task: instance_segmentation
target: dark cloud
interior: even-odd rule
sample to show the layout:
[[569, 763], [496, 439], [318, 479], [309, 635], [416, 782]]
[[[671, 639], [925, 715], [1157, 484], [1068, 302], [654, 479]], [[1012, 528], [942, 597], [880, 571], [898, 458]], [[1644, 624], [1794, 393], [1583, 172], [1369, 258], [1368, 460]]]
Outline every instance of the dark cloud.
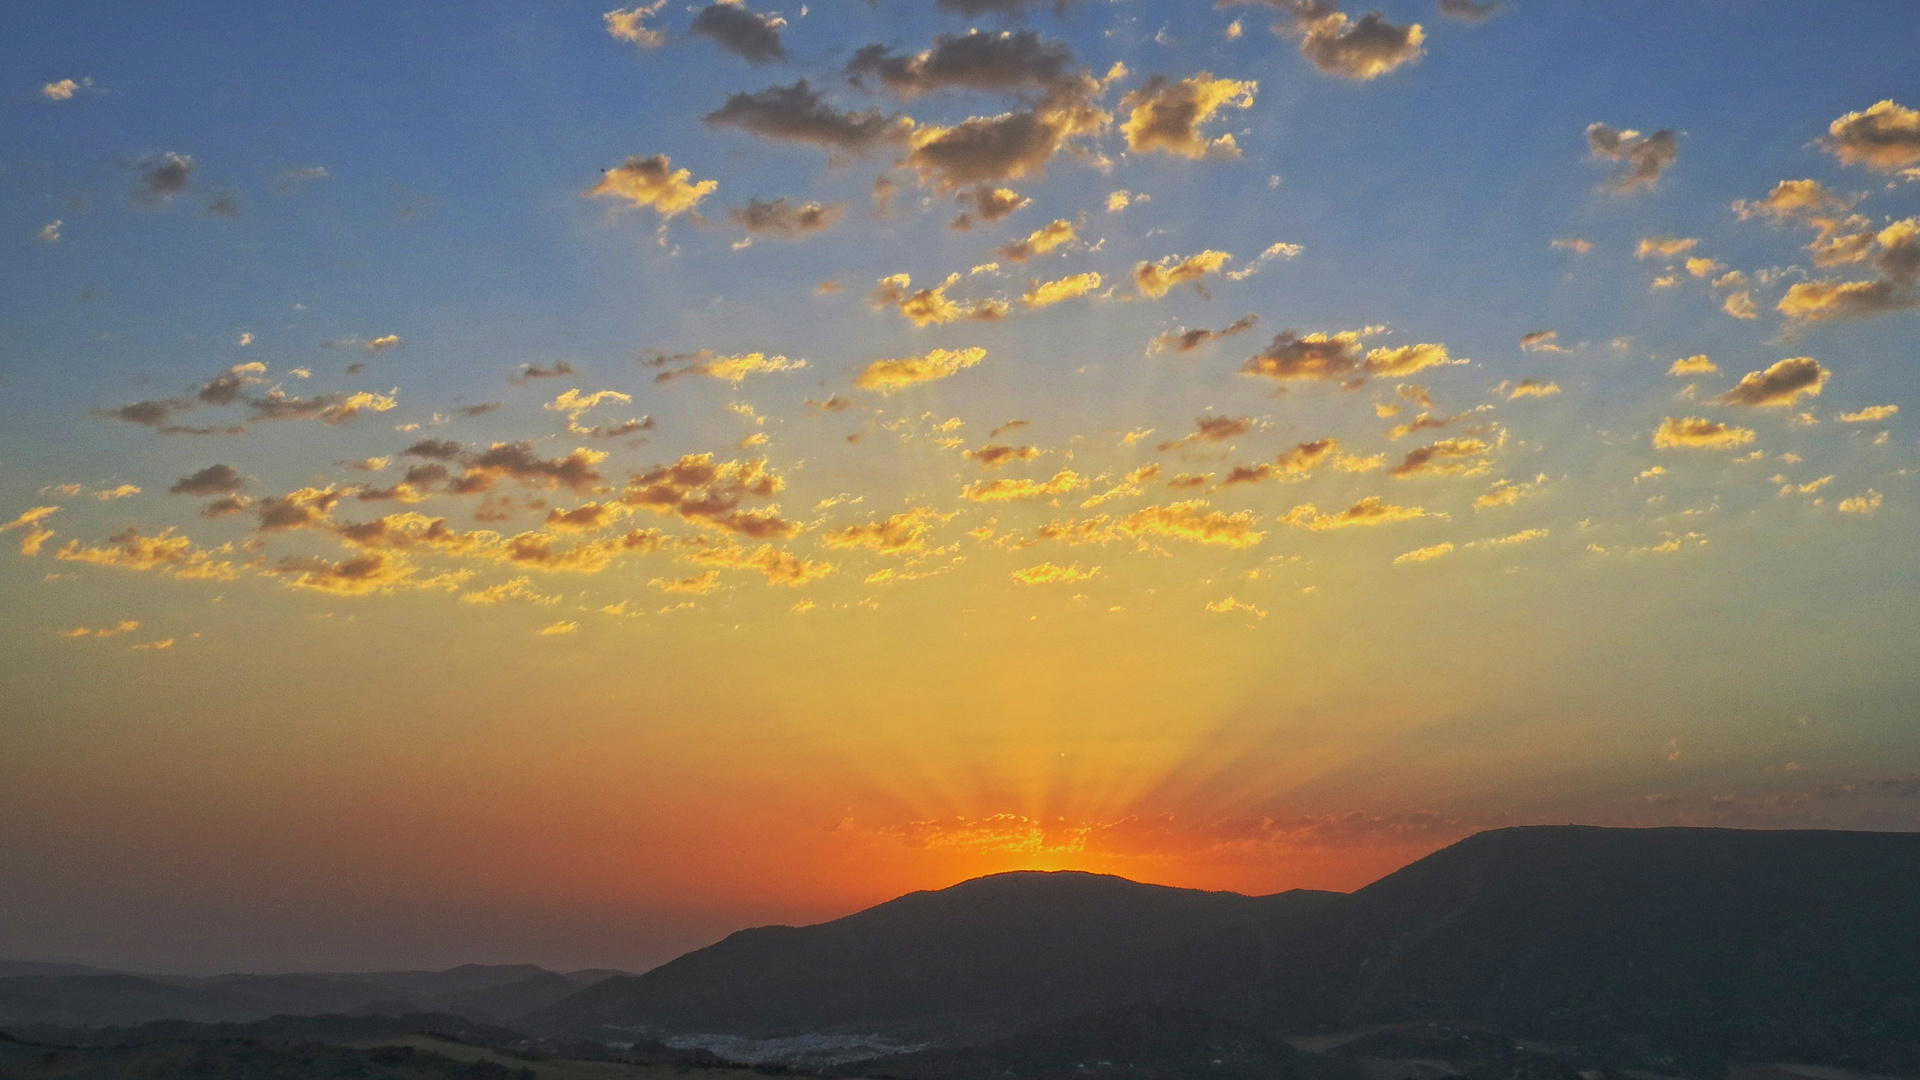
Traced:
[[1484, 21], [1499, 11], [1503, 5], [1499, 0], [1438, 0], [1438, 9], [1442, 15], [1466, 22], [1476, 23]]
[[496, 411], [502, 407], [502, 402], [491, 402], [459, 407], [457, 411], [462, 417], [475, 417]]
[[1324, 73], [1366, 82], [1419, 59], [1423, 55], [1424, 29], [1418, 24], [1403, 26], [1388, 23], [1379, 11], [1370, 13], [1355, 21], [1326, 0], [1220, 0], [1217, 6], [1257, 2], [1287, 15], [1290, 20], [1274, 23], [1273, 31], [1300, 38], [1300, 53]]
[[844, 214], [845, 204], [792, 203], [783, 195], [769, 203], [751, 198], [747, 206], [727, 210], [728, 219], [751, 233], [795, 240], [832, 228]]
[[453, 460], [463, 452], [464, 448], [461, 443], [450, 440], [429, 439], [421, 439], [400, 452], [405, 455], [440, 461]]
[[1258, 322], [1259, 316], [1250, 314], [1217, 331], [1201, 328], [1166, 332], [1156, 337], [1150, 345], [1150, 352], [1160, 352], [1170, 349], [1179, 353], [1191, 352], [1211, 342], [1237, 335], [1251, 329]]
[[963, 212], [952, 222], [950, 227], [963, 231], [971, 228], [975, 222], [975, 214], [980, 221], [991, 223], [1007, 217], [1030, 204], [1031, 200], [1010, 189], [996, 187], [990, 184], [980, 184], [955, 195], [956, 202], [973, 207], [970, 211]]
[[1757, 407], [1783, 407], [1791, 405], [1802, 396], [1818, 396], [1832, 373], [1811, 357], [1796, 357], [1782, 360], [1763, 370], [1748, 373], [1737, 385], [1712, 400], [1717, 404]]
[[753, 63], [777, 62], [786, 58], [780, 39], [780, 29], [787, 24], [782, 17], [755, 12], [736, 0], [724, 0], [700, 10], [690, 27], [690, 32], [710, 38], [723, 48]]
[[1250, 108], [1258, 87], [1256, 82], [1214, 78], [1205, 70], [1190, 78], [1173, 81], [1157, 74], [1123, 98], [1120, 106], [1130, 114], [1121, 127], [1130, 150], [1136, 153], [1163, 152], [1194, 159], [1239, 157], [1240, 152], [1231, 133], [1210, 141], [1198, 128], [1223, 107]]
[[192, 157], [171, 152], [165, 152], [143, 161], [135, 166], [141, 175], [133, 196], [137, 202], [147, 207], [161, 207], [187, 190], [191, 175], [197, 166]]
[[1895, 172], [1920, 164], [1920, 110], [1903, 107], [1887, 98], [1863, 111], [1851, 112], [1831, 122], [1828, 139], [1822, 140], [1822, 145], [1844, 164], [1859, 165], [1882, 172]]
[[814, 145], [832, 152], [859, 155], [885, 145], [897, 144], [905, 139], [913, 123], [903, 117], [889, 117], [876, 110], [845, 113], [834, 108], [804, 78], [789, 86], [772, 86], [756, 92], [730, 94], [721, 108], [703, 118], [712, 127], [732, 127], [766, 138]]
[[874, 44], [860, 48], [844, 69], [853, 84], [866, 88], [869, 78], [902, 99], [941, 89], [955, 88], [994, 92], [1049, 89], [1060, 85], [1072, 71], [1074, 59], [1070, 46], [1065, 41], [1045, 39], [1033, 31], [989, 33], [973, 30], [964, 35], [943, 34], [936, 37], [932, 48], [916, 54], [894, 55], [886, 45]]
[[1664, 172], [1677, 158], [1677, 132], [1667, 128], [1646, 136], [1631, 130], [1617, 130], [1603, 123], [1594, 123], [1586, 129], [1591, 155], [1620, 163], [1603, 186], [1608, 191], [1623, 193], [1653, 186]]
[[529, 380], [560, 377], [573, 374], [574, 370], [570, 364], [565, 362], [559, 362], [550, 367], [546, 367], [535, 364], [526, 364], [521, 366], [518, 374], [514, 377], [513, 381], [518, 382]]
[[487, 450], [473, 457], [460, 479], [460, 494], [486, 490], [498, 478], [511, 478], [524, 485], [551, 489], [566, 488], [577, 492], [589, 490], [604, 479], [595, 467], [607, 454], [580, 448], [561, 458], [544, 459], [535, 454], [531, 443], [530, 442], [495, 443]]
[[240, 491], [245, 485], [247, 478], [237, 470], [227, 464], [214, 464], [181, 479], [169, 487], [169, 493], [196, 496], [231, 494]]
[[936, 6], [941, 10], [957, 13], [970, 18], [993, 14], [1015, 19], [1024, 18], [1029, 9], [1050, 5], [1057, 14], [1064, 12], [1073, 0], [936, 0]]
[[945, 190], [1042, 174], [1055, 155], [1079, 138], [1103, 132], [1112, 118], [1094, 102], [1100, 85], [1088, 77], [1080, 76], [1051, 92], [1046, 100], [1033, 108], [989, 117], [971, 117], [951, 127], [926, 126], [913, 132], [913, 148], [903, 163], [919, 172], [922, 179]]

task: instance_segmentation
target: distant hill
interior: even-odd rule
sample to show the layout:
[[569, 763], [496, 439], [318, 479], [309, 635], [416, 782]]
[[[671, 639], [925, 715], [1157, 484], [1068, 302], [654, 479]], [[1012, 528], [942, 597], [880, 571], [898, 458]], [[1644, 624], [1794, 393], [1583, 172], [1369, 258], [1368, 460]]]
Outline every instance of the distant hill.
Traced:
[[801, 1032], [885, 1030], [945, 1039], [1009, 1032], [1030, 1024], [1129, 1003], [1129, 989], [1111, 976], [1138, 960], [1233, 927], [1284, 925], [1334, 900], [1339, 894], [1302, 891], [1259, 897], [1141, 884], [1105, 874], [1017, 872], [981, 878], [938, 891], [916, 892], [832, 922], [800, 928], [777, 926], [746, 930], [636, 977], [608, 979], [528, 1018], [529, 1024], [585, 1036], [612, 1037], [608, 1025], [645, 1031], [721, 1033], [765, 1037]]
[[[198, 979], [121, 973], [75, 966], [14, 963], [13, 967], [42, 969], [39, 973], [0, 976], [0, 1025], [126, 1026], [167, 1019], [212, 1023], [246, 1023], [277, 1015], [448, 1013], [482, 1023], [508, 1023], [558, 1002], [595, 981], [593, 972], [577, 978], [530, 965], [466, 965], [444, 971], [418, 971], [260, 975], [237, 974]], [[81, 967], [81, 973], [63, 973], [69, 967]]]

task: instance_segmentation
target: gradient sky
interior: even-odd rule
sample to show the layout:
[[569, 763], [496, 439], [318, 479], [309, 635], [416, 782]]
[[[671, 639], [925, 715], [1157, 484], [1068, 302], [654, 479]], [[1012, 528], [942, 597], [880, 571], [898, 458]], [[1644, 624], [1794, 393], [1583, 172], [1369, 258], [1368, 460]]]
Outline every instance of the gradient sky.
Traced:
[[907, 891], [1015, 868], [1082, 868], [1201, 888], [1352, 888], [1479, 828], [1531, 822], [1920, 828], [1915, 390], [1920, 326], [1920, 88], [1910, 3], [1386, 0], [1378, 16], [1314, 0], [1219, 5], [1141, 0], [837, 0], [629, 8], [483, 2], [454, 5], [41, 4], [8, 20], [0, 190], [0, 696], [0, 955], [206, 971], [508, 963], [643, 968], [746, 924], [827, 919]]

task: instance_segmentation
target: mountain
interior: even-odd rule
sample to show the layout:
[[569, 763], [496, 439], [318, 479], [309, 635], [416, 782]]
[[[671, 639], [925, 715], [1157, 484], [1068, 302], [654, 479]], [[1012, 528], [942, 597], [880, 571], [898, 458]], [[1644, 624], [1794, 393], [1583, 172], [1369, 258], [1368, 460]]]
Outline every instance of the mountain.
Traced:
[[1569, 826], [1502, 829], [1474, 835], [1351, 894], [1293, 893], [1261, 898], [1160, 888], [1092, 874], [1004, 874], [905, 897], [827, 924], [747, 930], [638, 977], [609, 979], [526, 1019], [526, 1023], [603, 1039], [615, 1028], [655, 1035], [721, 1033], [765, 1038], [807, 1032], [873, 1032], [945, 1045], [984, 1044], [1018, 1029], [1141, 1002], [1211, 1012], [1266, 1033], [1332, 1032], [1364, 1025], [1441, 1023], [1581, 1048], [1578, 1058], [1607, 1066], [1718, 1077], [1727, 1061], [1808, 1062], [1920, 1077], [1920, 834], [1700, 829], [1619, 829]]
[[610, 1028], [655, 1032], [695, 1032], [767, 1037], [799, 1032], [883, 1030], [917, 1037], [949, 1039], [1009, 1032], [1034, 1023], [1129, 1003], [1124, 981], [1110, 976], [1140, 958], [1234, 927], [1283, 925], [1336, 899], [1338, 894], [1300, 891], [1260, 897], [1141, 884], [1105, 874], [1014, 872], [977, 879], [942, 890], [913, 893], [838, 920], [806, 927], [775, 926], [746, 930], [636, 977], [607, 979], [528, 1019], [535, 1026], [592, 1037], [611, 1037]]
[[447, 1013], [482, 1023], [510, 1023], [578, 992], [599, 973], [564, 975], [531, 965], [466, 965], [448, 970], [264, 975], [238, 974], [195, 979], [131, 974], [71, 965], [16, 964], [12, 967], [38, 971], [0, 976], [0, 1025], [125, 1026], [166, 1019], [213, 1023], [244, 1023], [279, 1015]]

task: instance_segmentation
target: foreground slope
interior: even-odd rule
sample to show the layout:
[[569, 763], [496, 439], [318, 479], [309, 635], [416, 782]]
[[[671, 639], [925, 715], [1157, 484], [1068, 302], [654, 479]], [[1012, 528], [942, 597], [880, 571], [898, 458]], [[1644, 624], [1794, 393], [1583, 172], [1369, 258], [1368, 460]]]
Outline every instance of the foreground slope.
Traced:
[[1303, 891], [1263, 897], [1146, 885], [1111, 876], [1076, 872], [1015, 872], [976, 879], [944, 890], [913, 893], [841, 919], [809, 927], [776, 926], [745, 930], [637, 977], [608, 979], [533, 1018], [551, 1029], [610, 1037], [607, 1026], [664, 1032], [694, 1032], [765, 1036], [827, 1030], [890, 1031], [931, 1038], [1009, 1031], [1032, 1023], [1128, 1002], [1132, 990], [1107, 974], [1187, 940], [1233, 927], [1282, 923], [1327, 903], [1338, 895]]

